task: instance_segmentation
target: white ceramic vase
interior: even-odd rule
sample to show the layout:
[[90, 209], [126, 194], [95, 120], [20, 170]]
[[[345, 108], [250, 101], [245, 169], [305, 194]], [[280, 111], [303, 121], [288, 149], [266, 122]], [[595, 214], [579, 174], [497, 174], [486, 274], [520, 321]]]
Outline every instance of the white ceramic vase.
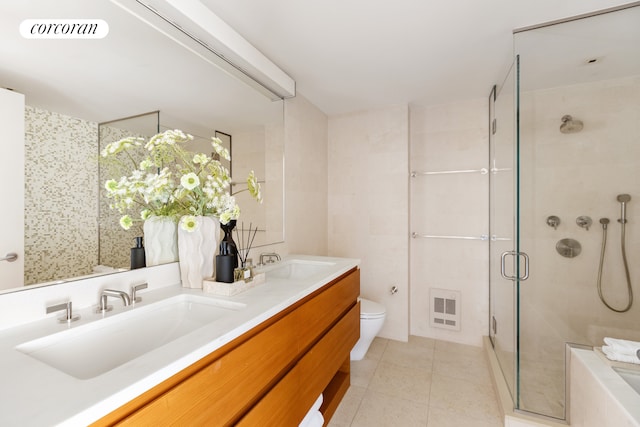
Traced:
[[180, 270], [182, 286], [189, 288], [202, 288], [203, 284], [203, 279], [213, 277], [214, 273], [215, 254], [220, 236], [220, 227], [219, 220], [213, 217], [201, 216], [196, 217], [198, 225], [194, 231], [186, 231], [179, 224], [178, 229], [178, 246]]
[[178, 249], [177, 224], [171, 217], [151, 217], [144, 221], [143, 227], [146, 265], [151, 266], [174, 262], [178, 260]]

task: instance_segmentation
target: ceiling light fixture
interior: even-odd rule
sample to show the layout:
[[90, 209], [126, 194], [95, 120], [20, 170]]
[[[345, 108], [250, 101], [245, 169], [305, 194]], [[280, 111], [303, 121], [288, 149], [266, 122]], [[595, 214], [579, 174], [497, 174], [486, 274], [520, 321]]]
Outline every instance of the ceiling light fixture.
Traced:
[[110, 0], [202, 58], [243, 81], [273, 100], [294, 97], [296, 92], [295, 81], [202, 3], [198, 0]]

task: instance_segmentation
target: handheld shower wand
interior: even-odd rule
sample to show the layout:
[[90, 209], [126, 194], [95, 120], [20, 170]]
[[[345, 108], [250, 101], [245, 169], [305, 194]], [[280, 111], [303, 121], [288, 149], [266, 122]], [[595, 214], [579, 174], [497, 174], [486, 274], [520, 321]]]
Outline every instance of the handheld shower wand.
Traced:
[[617, 201], [622, 204], [621, 205], [621, 218], [618, 220], [622, 225], [624, 228], [624, 224], [627, 222], [626, 217], [626, 205], [629, 201], [630, 203], [631, 198], [629, 194], [621, 194], [617, 196]]
[[601, 300], [606, 307], [615, 312], [623, 313], [629, 310], [633, 303], [633, 291], [631, 286], [631, 282], [626, 253], [625, 237], [626, 233], [625, 226], [627, 222], [626, 215], [626, 205], [631, 199], [630, 194], [621, 194], [617, 196], [617, 200], [621, 205], [621, 216], [618, 220], [621, 225], [621, 249], [627, 285], [628, 295], [628, 303], [626, 307], [622, 309], [617, 309], [608, 304], [605, 299], [602, 292], [602, 274], [606, 245], [607, 231], [607, 227], [610, 222], [608, 218], [601, 218], [600, 220], [603, 230], [603, 236], [600, 261], [598, 274], [597, 287], [598, 293]]

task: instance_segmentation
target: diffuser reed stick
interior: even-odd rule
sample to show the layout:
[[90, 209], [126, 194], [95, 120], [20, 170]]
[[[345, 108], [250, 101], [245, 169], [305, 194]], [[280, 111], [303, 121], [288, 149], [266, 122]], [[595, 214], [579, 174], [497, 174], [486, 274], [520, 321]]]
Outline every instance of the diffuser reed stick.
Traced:
[[242, 268], [245, 268], [249, 253], [253, 243], [259, 227], [252, 229], [252, 223], [250, 223], [249, 228], [247, 235], [246, 244], [245, 243], [245, 234], [244, 223], [242, 223], [241, 227], [241, 235], [237, 228], [235, 229], [236, 233], [236, 237], [239, 243], [238, 248], [238, 255]]

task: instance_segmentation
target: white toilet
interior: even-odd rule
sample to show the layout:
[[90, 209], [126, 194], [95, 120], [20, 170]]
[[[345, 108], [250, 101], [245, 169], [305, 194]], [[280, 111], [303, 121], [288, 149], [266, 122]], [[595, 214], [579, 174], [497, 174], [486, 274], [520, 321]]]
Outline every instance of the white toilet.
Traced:
[[381, 329], [385, 319], [386, 311], [384, 306], [380, 304], [363, 298], [359, 298], [361, 306], [360, 323], [360, 337], [350, 354], [350, 360], [362, 360], [364, 357], [371, 343]]

